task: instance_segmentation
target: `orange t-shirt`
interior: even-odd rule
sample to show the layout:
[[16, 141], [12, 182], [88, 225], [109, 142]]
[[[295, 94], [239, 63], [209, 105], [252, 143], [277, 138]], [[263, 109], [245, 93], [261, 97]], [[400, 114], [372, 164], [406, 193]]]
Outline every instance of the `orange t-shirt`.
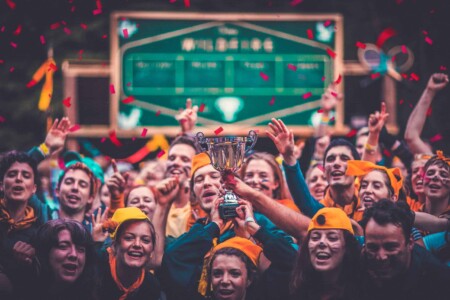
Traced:
[[423, 204], [423, 203], [408, 196], [406, 199], [406, 201], [412, 211], [417, 212], [422, 208]]

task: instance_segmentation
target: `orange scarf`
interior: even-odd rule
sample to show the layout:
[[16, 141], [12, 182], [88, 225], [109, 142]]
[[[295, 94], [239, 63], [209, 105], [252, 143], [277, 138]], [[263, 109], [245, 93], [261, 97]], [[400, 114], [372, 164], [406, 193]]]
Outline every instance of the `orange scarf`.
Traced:
[[0, 223], [8, 224], [7, 225], [7, 233], [9, 233], [13, 231], [25, 229], [31, 227], [31, 226], [37, 219], [37, 217], [35, 217], [34, 210], [31, 206], [27, 206], [25, 209], [25, 215], [23, 219], [17, 222], [12, 218], [11, 217], [4, 203], [4, 200], [0, 200]]
[[107, 250], [109, 254], [109, 263], [112, 277], [116, 284], [119, 289], [125, 293], [118, 299], [121, 300], [125, 300], [130, 293], [131, 293], [140, 287], [143, 282], [145, 276], [145, 272], [142, 268], [141, 274], [137, 280], [129, 287], [128, 288], [124, 287], [117, 276], [116, 263], [117, 260], [115, 256], [112, 252], [112, 249], [109, 247]]
[[362, 220], [363, 211], [362, 208], [359, 197], [358, 196], [358, 191], [355, 187], [355, 193], [353, 202], [349, 204], [344, 206], [344, 207], [336, 203], [332, 198], [330, 193], [330, 189], [327, 189], [325, 196], [326, 197], [319, 202], [324, 205], [326, 207], [335, 207], [340, 208], [346, 213], [348, 217], [358, 222], [358, 221]]

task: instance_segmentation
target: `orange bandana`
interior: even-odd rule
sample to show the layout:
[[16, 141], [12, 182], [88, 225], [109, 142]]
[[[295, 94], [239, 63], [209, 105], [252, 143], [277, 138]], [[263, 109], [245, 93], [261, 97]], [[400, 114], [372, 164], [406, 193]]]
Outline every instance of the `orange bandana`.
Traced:
[[116, 284], [119, 289], [125, 293], [118, 299], [121, 300], [125, 300], [130, 293], [131, 293], [140, 287], [143, 281], [145, 276], [145, 272], [143, 268], [141, 271], [141, 275], [139, 277], [130, 287], [126, 288], [124, 287], [117, 276], [116, 263], [117, 260], [115, 256], [112, 252], [112, 248], [111, 250], [110, 246], [107, 250], [109, 254], [109, 261], [110, 269], [112, 277]]
[[390, 184], [394, 191], [394, 194], [398, 197], [398, 196], [403, 184], [403, 178], [401, 172], [399, 168], [387, 168], [383, 166], [379, 166], [370, 162], [366, 161], [356, 160], [349, 160], [347, 163], [346, 175], [353, 176], [361, 177], [365, 175], [374, 170], [381, 170], [385, 172], [388, 176]]
[[4, 203], [4, 200], [0, 200], [0, 223], [4, 223], [7, 224], [7, 233], [9, 233], [13, 231], [25, 229], [30, 227], [37, 219], [37, 217], [35, 217], [34, 210], [31, 206], [27, 206], [25, 210], [25, 215], [23, 219], [17, 222], [12, 218], [11, 217]]
[[326, 197], [319, 202], [324, 205], [326, 207], [336, 207], [341, 209], [346, 213], [348, 217], [356, 221], [360, 221], [362, 219], [363, 211], [360, 209], [362, 208], [359, 197], [358, 196], [358, 191], [356, 187], [355, 190], [355, 194], [352, 203], [345, 205], [344, 207], [340, 205], [333, 200], [331, 196], [330, 189], [327, 189], [325, 196]]

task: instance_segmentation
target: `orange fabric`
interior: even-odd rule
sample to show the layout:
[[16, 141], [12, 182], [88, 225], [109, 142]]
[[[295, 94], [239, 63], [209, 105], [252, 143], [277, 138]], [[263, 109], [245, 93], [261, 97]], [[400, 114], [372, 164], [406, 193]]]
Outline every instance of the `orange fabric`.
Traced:
[[49, 107], [53, 91], [53, 75], [56, 69], [56, 63], [52, 58], [48, 58], [38, 69], [32, 76], [32, 80], [28, 83], [27, 87], [31, 87], [40, 82], [45, 74], [45, 80], [42, 88], [38, 105], [39, 110], [46, 111]]
[[125, 207], [124, 194], [125, 193], [121, 193], [119, 197], [120, 198], [114, 199], [111, 194], [111, 197], [110, 204], [108, 212], [108, 218], [111, 218], [117, 209], [123, 208]]
[[116, 262], [117, 260], [115, 256], [112, 252], [112, 249], [109, 247], [107, 250], [109, 254], [109, 263], [110, 267], [111, 275], [117, 286], [124, 293], [119, 299], [119, 300], [123, 300], [127, 298], [128, 295], [140, 287], [144, 279], [145, 275], [144, 267], [143, 269], [142, 267], [141, 273], [139, 277], [131, 286], [127, 288], [123, 286], [119, 279], [117, 275], [117, 267]]
[[407, 197], [406, 201], [412, 211], [416, 212], [420, 211], [421, 208], [423, 204], [419, 201], [412, 198], [408, 196]]
[[292, 199], [276, 199], [276, 201], [284, 206], [289, 208], [295, 211], [296, 212], [301, 213], [299, 209], [295, 203]]
[[111, 221], [116, 222], [117, 226], [113, 232], [109, 234], [111, 238], [114, 239], [116, 238], [116, 234], [119, 228], [125, 221], [136, 220], [146, 220], [150, 221], [148, 217], [142, 211], [142, 210], [136, 207], [125, 207], [127, 208], [123, 208], [117, 209], [111, 219]]
[[209, 155], [205, 153], [200, 153], [196, 155], [192, 158], [192, 160], [191, 177], [193, 176], [198, 169], [207, 165], [211, 164], [211, 161]]
[[186, 226], [186, 231], [189, 231], [191, 227], [195, 224], [198, 219], [204, 218], [208, 217], [208, 215], [200, 206], [198, 202], [194, 204], [191, 203], [191, 212], [188, 218]]
[[377, 165], [367, 161], [355, 160], [349, 160], [347, 163], [346, 175], [350, 176], [354, 176], [361, 177], [369, 173], [374, 170], [381, 170], [385, 172], [388, 176], [391, 186], [393, 189], [396, 196], [398, 196], [403, 184], [403, 178], [401, 172], [399, 168], [385, 168], [387, 167]]
[[315, 229], [339, 229], [346, 230], [353, 234], [354, 232], [350, 220], [346, 214], [342, 209], [333, 207], [326, 207], [321, 209], [315, 214], [310, 223], [308, 228], [308, 232]]
[[336, 207], [342, 209], [346, 213], [348, 217], [354, 219], [352, 220], [358, 221], [362, 220], [363, 211], [362, 208], [360, 200], [358, 197], [358, 191], [355, 187], [355, 193], [354, 197], [353, 202], [349, 204], [344, 206], [344, 207], [336, 203], [331, 197], [330, 193], [330, 189], [328, 189], [325, 195], [325, 198], [320, 201], [320, 203], [324, 205], [326, 207]]
[[31, 206], [27, 206], [25, 209], [25, 214], [23, 219], [17, 222], [11, 217], [7, 209], [3, 199], [0, 202], [0, 223], [6, 223], [8, 227], [7, 230], [8, 233], [13, 231], [25, 229], [30, 227], [37, 219], [37, 217], [35, 217], [34, 210]]

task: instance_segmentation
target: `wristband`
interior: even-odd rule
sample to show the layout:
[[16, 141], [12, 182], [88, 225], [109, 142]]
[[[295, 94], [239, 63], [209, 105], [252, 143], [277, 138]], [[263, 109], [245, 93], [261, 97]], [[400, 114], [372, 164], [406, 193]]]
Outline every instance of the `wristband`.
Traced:
[[372, 153], [376, 151], [378, 146], [379, 145], [370, 145], [369, 143], [365, 143], [365, 149]]
[[50, 153], [48, 152], [50, 152], [48, 147], [44, 144], [46, 143], [41, 143], [43, 144], [40, 144], [38, 148], [39, 148], [39, 149], [45, 157], [46, 156]]
[[256, 223], [255, 219], [252, 217], [248, 217], [245, 219], [245, 223], [254, 222]]

